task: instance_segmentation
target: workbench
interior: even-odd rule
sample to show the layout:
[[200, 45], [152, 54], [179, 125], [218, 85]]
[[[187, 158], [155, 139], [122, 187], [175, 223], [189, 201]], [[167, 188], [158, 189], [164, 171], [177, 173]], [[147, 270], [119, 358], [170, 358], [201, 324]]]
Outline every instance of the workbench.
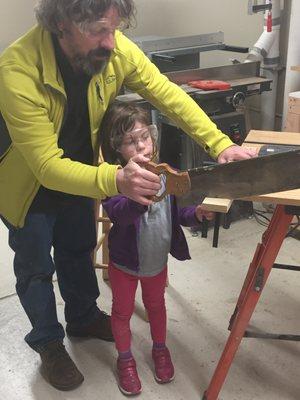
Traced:
[[[255, 309], [272, 268], [279, 268], [300, 271], [300, 267], [275, 263], [279, 251], [289, 229], [290, 224], [295, 215], [300, 215], [300, 189], [295, 190], [252, 197], [245, 199], [249, 201], [264, 202], [276, 204], [275, 210], [271, 220], [267, 228], [262, 237], [262, 241], [258, 244], [244, 282], [233, 314], [229, 323], [229, 327], [230, 333], [222, 354], [208, 387], [203, 396], [203, 400], [217, 400], [217, 399], [239, 346], [244, 337], [256, 337], [274, 339], [300, 341], [300, 335], [293, 335], [285, 334], [281, 335], [269, 334], [257, 334], [247, 331], [248, 324]], [[265, 144], [300, 145], [300, 133], [257, 131], [250, 131], [247, 137], [244, 145], [250, 147], [259, 147]], [[213, 211], [219, 211], [226, 212], [231, 203], [231, 200], [209, 199], [205, 199], [206, 208]]]

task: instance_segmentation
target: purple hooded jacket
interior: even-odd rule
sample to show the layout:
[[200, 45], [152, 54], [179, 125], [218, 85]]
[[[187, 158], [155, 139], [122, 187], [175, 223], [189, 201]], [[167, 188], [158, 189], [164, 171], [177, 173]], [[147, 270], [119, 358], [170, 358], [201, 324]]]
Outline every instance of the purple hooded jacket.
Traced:
[[[110, 257], [111, 261], [117, 264], [126, 266], [130, 270], [137, 271], [139, 265], [138, 254], [137, 237], [139, 230], [140, 216], [148, 210], [148, 207], [140, 204], [122, 195], [119, 195], [103, 200], [102, 205], [113, 225], [109, 233], [108, 244]], [[175, 197], [170, 195], [171, 205], [172, 227], [171, 247], [170, 252], [172, 256], [179, 260], [186, 260], [191, 258], [184, 233], [180, 225], [187, 226], [195, 226], [201, 224], [196, 217], [195, 212], [196, 206], [191, 206], [182, 208], [178, 208]]]

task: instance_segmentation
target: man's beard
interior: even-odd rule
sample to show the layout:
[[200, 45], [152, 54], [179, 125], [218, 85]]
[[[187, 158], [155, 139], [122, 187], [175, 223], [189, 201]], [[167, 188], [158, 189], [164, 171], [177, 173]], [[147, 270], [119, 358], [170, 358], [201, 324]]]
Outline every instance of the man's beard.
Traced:
[[92, 76], [103, 71], [107, 64], [111, 55], [111, 50], [100, 48], [89, 51], [87, 55], [75, 54], [72, 60], [72, 63], [76, 70], [81, 71], [85, 73], [89, 76]]

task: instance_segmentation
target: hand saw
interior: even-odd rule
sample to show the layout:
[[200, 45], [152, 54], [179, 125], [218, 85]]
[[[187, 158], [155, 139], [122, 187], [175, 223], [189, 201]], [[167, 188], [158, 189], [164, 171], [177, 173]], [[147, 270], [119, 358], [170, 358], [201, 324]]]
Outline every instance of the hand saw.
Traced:
[[173, 169], [167, 164], [157, 164], [150, 162], [145, 165], [146, 169], [158, 175], [164, 174], [166, 178], [166, 190], [159, 196], [155, 196], [153, 201], [159, 201], [168, 194], [172, 194], [178, 197], [178, 201], [181, 206], [199, 204], [205, 197], [235, 199], [289, 190], [300, 188], [300, 149], [290, 151], [222, 164], [211, 165], [187, 170], [188, 171], [177, 171]]

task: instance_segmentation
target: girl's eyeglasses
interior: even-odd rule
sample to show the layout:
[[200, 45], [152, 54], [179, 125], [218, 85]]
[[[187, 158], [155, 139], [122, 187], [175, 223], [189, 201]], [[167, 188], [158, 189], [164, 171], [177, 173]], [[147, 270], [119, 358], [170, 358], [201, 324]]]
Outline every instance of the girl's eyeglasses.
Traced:
[[138, 148], [139, 143], [141, 142], [145, 145], [151, 140], [156, 143], [158, 136], [158, 131], [156, 125], [149, 125], [144, 127], [143, 127], [126, 133], [123, 138], [122, 142], [118, 148], [119, 151], [122, 147], [133, 148], [133, 147]]

